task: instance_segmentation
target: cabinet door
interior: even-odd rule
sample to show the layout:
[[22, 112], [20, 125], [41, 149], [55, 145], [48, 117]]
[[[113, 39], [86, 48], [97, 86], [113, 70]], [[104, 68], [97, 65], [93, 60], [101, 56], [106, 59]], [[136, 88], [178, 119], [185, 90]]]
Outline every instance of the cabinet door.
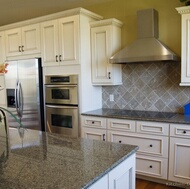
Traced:
[[6, 46], [6, 56], [17, 56], [22, 54], [21, 45], [22, 47], [21, 40], [21, 30], [20, 28], [16, 28], [14, 29], [8, 30], [5, 32]]
[[85, 127], [82, 127], [81, 132], [82, 137], [84, 138], [97, 140], [101, 140], [106, 141], [106, 130], [102, 129], [97, 129]]
[[188, 139], [184, 139], [173, 137], [171, 137], [170, 140], [170, 147], [169, 160], [170, 158], [169, 165], [169, 180], [179, 182], [184, 183], [186, 184], [190, 182], [190, 144], [190, 140]]
[[35, 25], [31, 25], [23, 27], [22, 28], [22, 54], [31, 54], [40, 53], [40, 33], [39, 24], [33, 24]]
[[106, 83], [110, 83], [111, 81], [111, 64], [108, 63], [109, 59], [111, 56], [111, 42], [110, 44], [111, 39], [110, 26], [103, 26], [99, 27], [95, 27], [91, 29], [91, 33], [92, 55], [92, 82], [95, 83], [102, 83], [102, 82]]
[[42, 57], [42, 65], [44, 66], [48, 66], [59, 65], [59, 59], [58, 61], [59, 56], [58, 45], [58, 29], [57, 20], [51, 20], [53, 21], [49, 21], [41, 23], [41, 41], [42, 47], [41, 45]]
[[0, 74], [0, 106], [5, 106], [6, 104], [6, 98], [5, 89], [5, 85], [4, 74]]
[[5, 39], [4, 32], [0, 32], [0, 64], [5, 62], [5, 58], [6, 60], [5, 55]]
[[181, 81], [180, 85], [185, 86], [190, 86], [190, 54], [188, 53], [190, 49], [189, 50], [190, 38], [190, 25], [189, 27], [190, 19], [190, 14], [183, 14], [182, 17], [182, 39], [181, 56]]
[[59, 58], [60, 64], [64, 65], [77, 64], [79, 63], [79, 23], [78, 16], [70, 16], [72, 17], [68, 17], [60, 19], [59, 20], [59, 41], [60, 51]]
[[109, 173], [109, 189], [135, 189], [135, 173], [136, 167], [135, 154], [133, 154], [117, 166], [112, 170]]

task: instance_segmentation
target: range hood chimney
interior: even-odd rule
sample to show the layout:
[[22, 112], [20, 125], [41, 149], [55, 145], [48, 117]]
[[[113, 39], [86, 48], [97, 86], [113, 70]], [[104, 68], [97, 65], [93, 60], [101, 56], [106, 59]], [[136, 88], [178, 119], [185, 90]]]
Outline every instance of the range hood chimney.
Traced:
[[166, 61], [180, 61], [180, 58], [165, 45], [157, 39], [158, 37], [158, 13], [156, 10], [152, 8], [153, 9], [148, 9], [137, 11], [137, 33], [138, 37], [137, 40], [127, 47], [126, 47], [114, 55], [109, 59], [110, 63], [126, 63], [141, 62], [145, 62]]

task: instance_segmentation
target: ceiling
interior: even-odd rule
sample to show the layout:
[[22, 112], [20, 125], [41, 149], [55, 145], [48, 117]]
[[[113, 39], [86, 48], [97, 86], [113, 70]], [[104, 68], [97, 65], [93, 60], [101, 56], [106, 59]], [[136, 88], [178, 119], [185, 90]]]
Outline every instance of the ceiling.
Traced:
[[0, 6], [0, 26], [21, 21], [28, 19], [53, 13], [78, 7], [86, 7], [95, 5], [111, 1], [112, 0], [0, 0], [1, 5]]

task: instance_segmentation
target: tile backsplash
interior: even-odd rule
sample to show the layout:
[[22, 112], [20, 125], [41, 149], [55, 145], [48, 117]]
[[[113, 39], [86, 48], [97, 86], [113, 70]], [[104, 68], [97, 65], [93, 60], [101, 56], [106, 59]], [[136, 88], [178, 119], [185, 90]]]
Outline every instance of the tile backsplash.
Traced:
[[[122, 64], [122, 73], [123, 85], [117, 86], [107, 86], [103, 87], [103, 92], [102, 96], [103, 100], [103, 108], [125, 109], [132, 110], [158, 111], [165, 112], [174, 112], [183, 113], [183, 106], [190, 102], [190, 87], [185, 87], [179, 86], [181, 74], [181, 63], [171, 62], [158, 62], [154, 63], [142, 63]], [[114, 101], [110, 102], [109, 94], [114, 94]]]

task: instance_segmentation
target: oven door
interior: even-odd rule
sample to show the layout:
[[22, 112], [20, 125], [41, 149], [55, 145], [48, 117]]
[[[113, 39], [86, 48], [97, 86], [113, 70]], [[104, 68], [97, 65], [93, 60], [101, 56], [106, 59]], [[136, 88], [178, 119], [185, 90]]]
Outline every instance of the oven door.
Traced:
[[78, 128], [79, 128], [78, 123], [78, 107], [74, 106], [60, 106], [50, 105], [46, 105], [46, 119], [47, 121], [46, 126], [46, 130], [47, 132], [56, 133], [67, 135], [71, 136], [78, 137], [79, 133]]
[[46, 103], [55, 104], [67, 104], [78, 105], [78, 89], [77, 85], [45, 85], [46, 100], [45, 98]]

